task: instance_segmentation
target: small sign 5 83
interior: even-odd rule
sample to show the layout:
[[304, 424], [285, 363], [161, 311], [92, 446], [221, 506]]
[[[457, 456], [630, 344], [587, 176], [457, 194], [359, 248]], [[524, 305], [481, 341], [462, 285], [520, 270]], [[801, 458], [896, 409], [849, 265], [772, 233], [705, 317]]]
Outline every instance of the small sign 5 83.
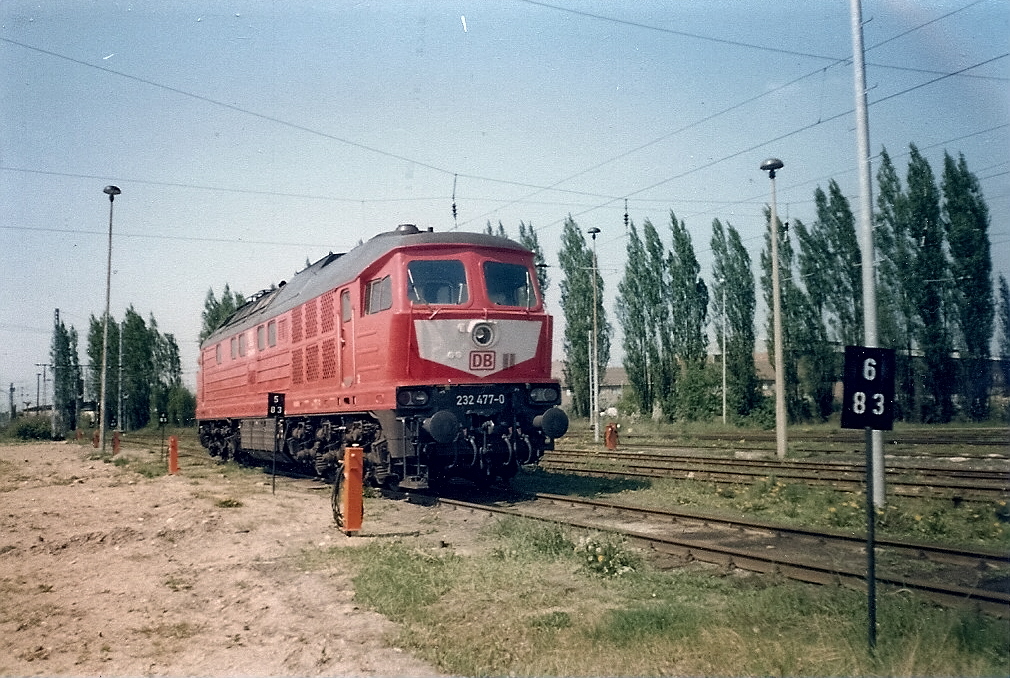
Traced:
[[843, 406], [841, 416], [841, 428], [891, 430], [893, 426], [893, 417], [895, 354], [894, 349], [873, 348], [857, 346], [846, 346], [845, 351], [845, 362], [843, 386]]

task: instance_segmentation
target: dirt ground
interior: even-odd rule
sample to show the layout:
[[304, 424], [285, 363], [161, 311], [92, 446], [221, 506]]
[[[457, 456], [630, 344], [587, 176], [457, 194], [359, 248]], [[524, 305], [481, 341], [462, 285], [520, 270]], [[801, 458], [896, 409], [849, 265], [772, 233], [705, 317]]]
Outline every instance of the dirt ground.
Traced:
[[[69, 443], [0, 446], [0, 675], [306, 675], [438, 676], [438, 671], [390, 644], [396, 633], [395, 624], [355, 605], [350, 577], [335, 566], [306, 565], [309, 554], [335, 546], [413, 534], [429, 535], [438, 548], [472, 539], [474, 528], [429, 508], [388, 500], [366, 504], [366, 525], [359, 536], [347, 537], [331, 522], [329, 487], [309, 481], [279, 478], [273, 495], [269, 473], [225, 473], [211, 461], [183, 462], [180, 475], [148, 478], [88, 456], [91, 448]], [[124, 453], [160, 458], [160, 451], [128, 451]]]

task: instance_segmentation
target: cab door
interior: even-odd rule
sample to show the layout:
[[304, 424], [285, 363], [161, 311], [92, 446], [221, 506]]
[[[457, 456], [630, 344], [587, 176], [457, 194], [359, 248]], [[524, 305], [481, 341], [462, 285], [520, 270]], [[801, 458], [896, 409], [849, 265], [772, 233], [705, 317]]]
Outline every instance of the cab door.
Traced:
[[352, 386], [355, 380], [354, 321], [355, 317], [350, 289], [343, 289], [340, 293], [340, 313], [339, 334], [340, 356], [340, 371], [341, 383], [346, 387]]

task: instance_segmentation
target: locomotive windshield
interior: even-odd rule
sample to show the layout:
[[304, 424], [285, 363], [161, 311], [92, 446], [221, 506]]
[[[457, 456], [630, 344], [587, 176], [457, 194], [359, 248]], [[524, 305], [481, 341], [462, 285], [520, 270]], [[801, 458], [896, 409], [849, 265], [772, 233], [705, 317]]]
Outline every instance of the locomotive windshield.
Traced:
[[408, 263], [407, 270], [408, 299], [415, 304], [434, 304], [459, 305], [468, 302], [468, 287], [463, 263], [458, 260], [416, 260]]
[[521, 265], [488, 261], [484, 263], [484, 273], [489, 300], [496, 305], [530, 308], [536, 306], [536, 299], [531, 277], [527, 268]]

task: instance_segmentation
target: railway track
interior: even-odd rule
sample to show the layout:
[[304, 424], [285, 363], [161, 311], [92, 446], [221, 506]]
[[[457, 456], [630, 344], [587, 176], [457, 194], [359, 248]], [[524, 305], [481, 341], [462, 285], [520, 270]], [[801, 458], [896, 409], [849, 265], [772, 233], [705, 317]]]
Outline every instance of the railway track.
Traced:
[[[772, 574], [815, 584], [840, 584], [865, 590], [865, 536], [720, 517], [684, 511], [664, 511], [559, 495], [537, 494], [532, 500], [508, 505], [479, 503], [443, 498], [438, 503], [460, 510], [482, 511], [552, 522], [574, 528], [609, 532], [626, 538], [676, 562], [696, 560], [733, 568]], [[987, 550], [974, 550], [895, 540], [877, 540], [877, 586], [913, 591], [945, 605], [974, 607], [1003, 618], [1010, 617], [1010, 554]]]
[[[711, 481], [726, 484], [748, 484], [772, 476], [780, 480], [830, 487], [844, 491], [855, 491], [865, 486], [865, 464], [833, 461], [745, 459], [678, 453], [672, 450], [666, 453], [623, 451], [581, 451], [564, 449], [548, 452], [540, 463], [543, 469], [602, 476], [663, 477]], [[1010, 498], [1010, 474], [1005, 470], [957, 468], [902, 463], [887, 465], [885, 477], [889, 492], [903, 496], [951, 499], [957, 501], [987, 501]]]
[[[423, 498], [461, 510], [483, 511], [543, 520], [587, 530], [608, 531], [643, 545], [656, 554], [679, 562], [696, 560], [726, 567], [775, 574], [806, 582], [865, 588], [865, 537], [859, 534], [781, 525], [742, 518], [730, 518], [683, 510], [646, 509], [619, 503], [540, 493], [528, 500], [506, 505], [464, 501], [452, 498]], [[948, 606], [972, 606], [1000, 617], [1010, 617], [1010, 553], [877, 538], [878, 584], [896, 590], [912, 590]], [[180, 443], [180, 457], [192, 457], [194, 462], [210, 461], [198, 443]], [[157, 436], [134, 437], [130, 442], [152, 446], [161, 441]], [[300, 484], [314, 479], [287, 477], [286, 481]]]
[[[1002, 447], [1004, 452], [1010, 449], [1010, 430], [1004, 427], [992, 428], [967, 428], [951, 429], [911, 428], [883, 432], [884, 444], [890, 447], [931, 446]], [[805, 431], [798, 427], [794, 427], [789, 430], [789, 441], [794, 442], [835, 444], [863, 446], [865, 434], [861, 431], [840, 429], [832, 430]], [[758, 431], [748, 431], [744, 434], [749, 442], [767, 442], [772, 448], [776, 438], [774, 432]], [[693, 441], [725, 442], [731, 436], [721, 433], [700, 433], [689, 436]]]

